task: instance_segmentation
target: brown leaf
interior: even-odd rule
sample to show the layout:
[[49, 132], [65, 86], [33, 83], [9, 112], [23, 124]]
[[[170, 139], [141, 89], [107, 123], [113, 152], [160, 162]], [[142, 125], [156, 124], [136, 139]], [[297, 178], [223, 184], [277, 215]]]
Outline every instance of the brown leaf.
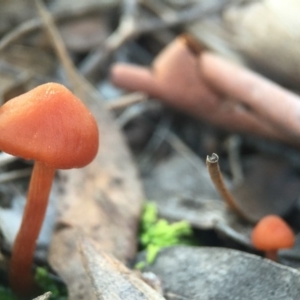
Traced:
[[94, 115], [98, 122], [100, 130], [100, 149], [94, 161], [84, 169], [76, 169], [60, 172], [61, 180], [61, 189], [59, 199], [59, 218], [50, 249], [49, 257], [51, 265], [68, 285], [70, 299], [94, 299], [92, 291], [84, 270], [77, 248], [78, 231], [83, 232], [101, 245], [103, 250], [114, 255], [122, 262], [126, 262], [134, 257], [136, 252], [136, 234], [142, 203], [144, 197], [134, 164], [121, 134], [110, 114], [97, 98], [86, 94], [80, 96], [85, 102]]
[[83, 169], [74, 169], [70, 171], [61, 172], [62, 180], [62, 185], [59, 204], [59, 218], [50, 249], [49, 256], [50, 264], [59, 274], [66, 283], [69, 290], [69, 299], [95, 299], [88, 279], [85, 273], [77, 248], [78, 232], [83, 232], [88, 236], [100, 243], [103, 250], [112, 254], [122, 261], [126, 262], [134, 257], [136, 253], [136, 233], [142, 206], [143, 194], [140, 182], [137, 177], [137, 172], [127, 147], [120, 131], [109, 112], [101, 101], [98, 93], [87, 81], [78, 74], [69, 56], [51, 15], [42, 1], [35, 0], [35, 4], [61, 61], [65, 68], [74, 88], [76, 95], [83, 100], [96, 119], [100, 130], [100, 149], [93, 162]]

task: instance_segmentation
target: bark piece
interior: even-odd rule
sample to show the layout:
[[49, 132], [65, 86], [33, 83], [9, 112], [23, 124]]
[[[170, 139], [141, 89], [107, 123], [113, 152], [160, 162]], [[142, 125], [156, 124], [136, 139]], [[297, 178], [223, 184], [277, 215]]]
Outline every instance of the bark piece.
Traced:
[[128, 269], [120, 262], [113, 257], [98, 249], [100, 247], [87, 238], [83, 237], [80, 243], [80, 251], [82, 259], [83, 260], [85, 269], [93, 286], [94, 292], [98, 300], [147, 300], [163, 300], [165, 298], [155, 291], [146, 283], [138, 277], [135, 273]]
[[50, 299], [51, 295], [51, 292], [48, 292], [38, 297], [33, 299], [34, 300], [45, 300]]

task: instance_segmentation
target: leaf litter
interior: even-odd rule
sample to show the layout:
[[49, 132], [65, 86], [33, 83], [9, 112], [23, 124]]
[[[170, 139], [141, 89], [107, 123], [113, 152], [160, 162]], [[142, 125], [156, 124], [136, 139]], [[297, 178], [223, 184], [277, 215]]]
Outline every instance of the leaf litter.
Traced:
[[[145, 1], [141, 4], [125, 0], [121, 24], [115, 32], [108, 14], [100, 20], [87, 17], [77, 21], [75, 16], [89, 16], [89, 12], [110, 12], [116, 17], [118, 1], [87, 1], [84, 5], [77, 3], [70, 9], [70, 1], [53, 1], [49, 8], [55, 20], [66, 20], [57, 27], [63, 32], [65, 41], [57, 39], [56, 28], [43, 9], [40, 1], [36, 1], [43, 19], [38, 19], [34, 11], [28, 9], [20, 16], [8, 6], [1, 13], [8, 12], [6, 18], [1, 18], [0, 32], [6, 34], [0, 42], [0, 47], [9, 46], [9, 51], [2, 52], [0, 58], [1, 98], [3, 102], [43, 82], [52, 80], [70, 84], [96, 117], [101, 129], [101, 149], [95, 161], [83, 170], [60, 171], [57, 177], [58, 194], [52, 206], [58, 213], [53, 234], [49, 249], [46, 241], [43, 245], [44, 253], [48, 247], [50, 265], [67, 285], [70, 299], [148, 299], [164, 299], [122, 264], [130, 265], [137, 255], [138, 228], [143, 202], [146, 198], [156, 203], [159, 217], [164, 230], [183, 220], [192, 226], [196, 234], [215, 236], [217, 245], [244, 250], [240, 251], [221, 248], [192, 247], [175, 247], [161, 250], [151, 269], [160, 278], [164, 295], [166, 299], [210, 299], [241, 299], [247, 296], [254, 299], [297, 299], [299, 274], [297, 270], [278, 265], [245, 252], [263, 255], [255, 250], [249, 240], [254, 223], [266, 214], [275, 213], [283, 216], [293, 225], [296, 233], [299, 227], [295, 220], [298, 204], [298, 169], [286, 157], [290, 147], [270, 143], [271, 149], [277, 151], [277, 157], [255, 148], [256, 138], [247, 143], [243, 134], [238, 149], [239, 160], [235, 162], [243, 173], [243, 180], [236, 183], [231, 177], [234, 172], [227, 159], [232, 153], [222, 143], [229, 134], [219, 129], [213, 129], [212, 139], [207, 142], [207, 124], [188, 125], [175, 115], [171, 123], [161, 122], [162, 130], [156, 133], [163, 133], [155, 147], [148, 147], [143, 135], [130, 136], [130, 128], [136, 124], [155, 132], [158, 118], [164, 119], [170, 112], [159, 106], [145, 106], [134, 114], [127, 114], [122, 133], [109, 109], [97, 90], [75, 73], [67, 62], [68, 55], [63, 49], [64, 41], [76, 62], [85, 54], [84, 60], [76, 65], [98, 85], [111, 63], [117, 61], [142, 62], [146, 63], [177, 35], [171, 26], [179, 23], [202, 46], [185, 37], [185, 42], [196, 54], [203, 45], [237, 61], [250, 62], [252, 67], [264, 61], [262, 72], [290, 86], [295, 86], [291, 77], [298, 58], [294, 53], [294, 37], [281, 32], [272, 22], [272, 14], [277, 8], [269, 1], [259, 1], [255, 4], [232, 1], [213, 1], [206, 6], [192, 2], [183, 5], [170, 1]], [[212, 184], [202, 160], [213, 148], [220, 153], [220, 162], [227, 186], [250, 218], [251, 223], [235, 215], [224, 203]], [[273, 63], [271, 54], [265, 61], [264, 47], [271, 47], [276, 41], [261, 40], [245, 17], [261, 13], [267, 6], [271, 9], [267, 19], [259, 25], [271, 22], [270, 30], [275, 30], [273, 36], [283, 36], [291, 51], [276, 53], [288, 62], [283, 68], [280, 59]], [[286, 124], [276, 115], [263, 111], [266, 119], [259, 117], [266, 134], [287, 142], [291, 136], [283, 134], [293, 123]], [[181, 99], [159, 92], [156, 96], [176, 107], [191, 113], [188, 103], [180, 102], [188, 91], [178, 85]], [[279, 251], [279, 262], [295, 267], [299, 266], [297, 242], [294, 248]], [[132, 149], [135, 156], [143, 155], [144, 163], [149, 157], [147, 173], [141, 164], [137, 169], [123, 134], [129, 142], [134, 140], [139, 149]], [[211, 92], [218, 105], [224, 101], [223, 91], [217, 90], [215, 84], [207, 85], [207, 77], [201, 84]], [[207, 16], [191, 25], [186, 24], [187, 16], [193, 19], [197, 8], [199, 13]], [[126, 22], [140, 22], [140, 16], [150, 20], [149, 24], [125, 28]], [[244, 29], [251, 33], [251, 39], [256, 46], [254, 52], [249, 43], [243, 44]], [[1, 166], [5, 173], [19, 167], [23, 162]], [[45, 25], [52, 38], [33, 33]], [[234, 99], [233, 106], [253, 115], [254, 110], [244, 106], [235, 106], [240, 99]], [[265, 124], [271, 121], [280, 129], [275, 133]], [[207, 120], [220, 121], [209, 116], [210, 110], [200, 113]], [[18, 21], [18, 28], [8, 21], [12, 14]], [[229, 42], [240, 47], [239, 52], [227, 46]], [[284, 10], [278, 18], [294, 15]], [[58, 62], [51, 48], [53, 43], [59, 58]], [[231, 109], [231, 99], [221, 109]], [[201, 245], [212, 243], [204, 238], [200, 238]], [[134, 59], [127, 54], [135, 50], [137, 55]], [[142, 174], [145, 195], [142, 189], [139, 170]], [[67, 77], [62, 72], [60, 64], [65, 65]], [[45, 265], [45, 254], [37, 257]], [[229, 30], [236, 30], [237, 35], [228, 35]], [[202, 135], [198, 143], [190, 137], [198, 137]], [[10, 249], [2, 246], [5, 256]], [[39, 299], [47, 299], [50, 294], [45, 294]], [[266, 279], [258, 282], [258, 274]], [[284, 26], [291, 32], [287, 20]], [[145, 94], [137, 98], [144, 102]], [[130, 293], [124, 296], [126, 285]], [[168, 242], [173, 243], [173, 232]], [[94, 77], [97, 68], [102, 71]], [[143, 37], [138, 43], [135, 36]], [[173, 133], [178, 134], [176, 144]], [[144, 31], [151, 43], [145, 40]], [[170, 12], [174, 13], [174, 19], [170, 18]], [[284, 286], [278, 278], [284, 278]], [[290, 0], [295, 9], [298, 5]], [[181, 287], [180, 280], [187, 283]], [[90, 53], [82, 54], [94, 47]], [[68, 24], [68, 17], [74, 20]], [[0, 226], [4, 230], [4, 220]]]

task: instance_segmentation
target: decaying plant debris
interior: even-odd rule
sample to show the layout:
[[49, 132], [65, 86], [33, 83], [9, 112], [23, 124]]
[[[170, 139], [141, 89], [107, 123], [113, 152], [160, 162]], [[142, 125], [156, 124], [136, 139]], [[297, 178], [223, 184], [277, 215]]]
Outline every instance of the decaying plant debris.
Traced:
[[[216, 0], [210, 1], [142, 0], [32, 1], [11, 0], [1, 3], [0, 18], [0, 98], [2, 103], [45, 82], [58, 82], [67, 86], [80, 98], [93, 114], [100, 129], [100, 149], [94, 161], [85, 168], [57, 172], [45, 223], [37, 245], [35, 264], [50, 267], [50, 274], [57, 284], [65, 283], [70, 300], [89, 299], [243, 299], [298, 299], [300, 285], [298, 268], [300, 263], [298, 234], [294, 248], [279, 250], [277, 264], [262, 258], [263, 254], [253, 247], [250, 237], [253, 227], [262, 217], [272, 214], [282, 216], [297, 234], [300, 228], [300, 220], [299, 87], [299, 3], [295, 0]], [[32, 163], [0, 153], [0, 182], [1, 274], [7, 275], [11, 248], [19, 226]], [[145, 199], [156, 203], [160, 217], [171, 222], [185, 220], [193, 229], [193, 247], [175, 246], [162, 250], [152, 266], [145, 269], [154, 273], [147, 279], [133, 266], [147, 265], [144, 252], [139, 253], [139, 225]], [[217, 153], [223, 180], [220, 196], [214, 186], [204, 162], [211, 153]], [[239, 214], [221, 199], [225, 194], [233, 199]], [[57, 299], [54, 291], [34, 299]]]

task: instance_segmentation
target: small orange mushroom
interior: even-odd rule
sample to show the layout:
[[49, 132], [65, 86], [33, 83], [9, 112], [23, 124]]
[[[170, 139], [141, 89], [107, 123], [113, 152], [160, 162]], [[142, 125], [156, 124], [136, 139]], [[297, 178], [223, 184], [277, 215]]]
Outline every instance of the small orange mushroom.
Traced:
[[61, 84], [49, 83], [38, 87], [5, 103], [0, 109], [0, 149], [13, 155], [28, 159], [34, 159], [35, 162], [28, 192], [26, 205], [20, 229], [14, 243], [10, 265], [10, 283], [13, 290], [20, 295], [29, 295], [33, 282], [31, 268], [38, 235], [43, 222], [52, 183], [56, 169], [66, 169], [83, 167], [92, 161], [96, 155], [98, 149], [99, 135], [97, 124], [93, 116], [80, 100]]
[[280, 217], [276, 215], [268, 215], [260, 220], [255, 227], [252, 232], [251, 240], [255, 248], [262, 251], [265, 251], [265, 256], [270, 259], [277, 261], [277, 250], [285, 248], [293, 248], [295, 241], [295, 236], [292, 230], [286, 222]]

